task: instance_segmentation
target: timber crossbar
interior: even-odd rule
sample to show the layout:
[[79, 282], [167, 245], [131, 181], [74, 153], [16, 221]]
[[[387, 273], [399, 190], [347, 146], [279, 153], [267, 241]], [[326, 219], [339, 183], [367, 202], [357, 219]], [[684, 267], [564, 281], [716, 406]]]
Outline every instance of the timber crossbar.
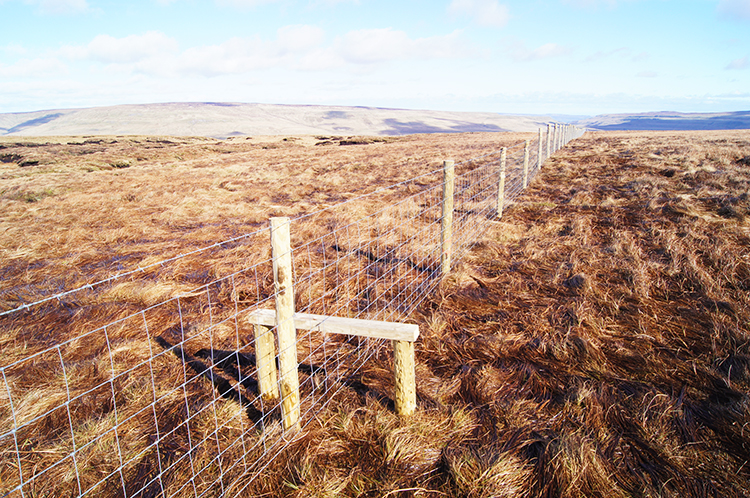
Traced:
[[[364, 337], [414, 342], [419, 336], [419, 325], [393, 322], [338, 317], [305, 313], [294, 313], [293, 317], [295, 328], [299, 330], [314, 330], [326, 333], [340, 334]], [[250, 323], [269, 327], [276, 326], [276, 310], [260, 309], [250, 313], [247, 319]]]
[[[392, 340], [394, 351], [395, 405], [396, 413], [401, 416], [411, 415], [416, 410], [416, 385], [414, 343], [419, 335], [419, 327], [413, 324], [349, 318], [303, 313], [294, 313], [291, 318], [294, 330], [315, 330], [320, 332], [372, 338]], [[256, 365], [258, 373], [258, 383], [261, 396], [268, 402], [276, 402], [279, 397], [279, 382], [276, 371], [275, 348], [272, 331], [277, 325], [277, 310], [260, 309], [249, 313], [246, 319], [254, 327], [256, 342]], [[281, 401], [283, 425], [285, 430], [296, 429], [299, 425], [299, 382], [292, 380], [289, 384], [288, 380], [289, 375], [296, 375], [297, 365], [284, 365], [282, 359], [282, 341], [279, 337], [279, 367], [282, 372], [281, 379]], [[296, 386], [296, 389], [285, 389], [284, 377], [289, 385]]]

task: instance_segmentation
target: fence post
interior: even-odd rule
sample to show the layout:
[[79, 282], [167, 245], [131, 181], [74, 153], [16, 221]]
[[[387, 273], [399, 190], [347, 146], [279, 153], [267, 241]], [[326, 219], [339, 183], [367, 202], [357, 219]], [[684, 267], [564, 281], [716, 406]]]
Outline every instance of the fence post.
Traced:
[[273, 405], [277, 402], [279, 398], [277, 373], [276, 368], [274, 336], [271, 328], [258, 324], [254, 324], [256, 363], [259, 393], [264, 403]]
[[446, 160], [443, 165], [444, 169], [443, 197], [442, 208], [441, 239], [441, 273], [445, 274], [449, 273], [451, 267], [452, 245], [452, 229], [454, 205], [455, 172], [454, 161], [450, 160]]
[[551, 124], [547, 123], [546, 144], [546, 158], [544, 159], [549, 159], [551, 154], [550, 152], [551, 140]]
[[393, 340], [394, 360], [395, 392], [395, 407], [397, 415], [402, 416], [408, 416], [414, 413], [416, 406], [416, 386], [414, 342]]
[[270, 220], [274, 280], [275, 286], [276, 323], [278, 339], [279, 368], [282, 416], [282, 423], [284, 430], [295, 430], [299, 428], [300, 406], [299, 384], [297, 358], [296, 331], [294, 320], [294, 296], [292, 278], [292, 266], [290, 232], [290, 220], [286, 217], [275, 217]]
[[523, 188], [526, 189], [528, 185], [529, 167], [529, 140], [526, 140], [524, 144], [524, 149], [523, 172]]
[[564, 141], [565, 125], [561, 123], [560, 128], [560, 132], [558, 150], [562, 148], [564, 145]]
[[559, 134], [558, 129], [558, 124], [554, 122], [553, 127], [554, 128], [553, 135], [553, 153], [557, 151], [558, 149]]
[[506, 147], [501, 148], [500, 166], [499, 181], [498, 186], [497, 205], [496, 210], [498, 219], [502, 217], [504, 204], [505, 194], [506, 166]]
[[540, 127], [538, 130], [538, 144], [537, 165], [537, 170], [541, 170], [542, 162], [543, 164], [542, 153], [542, 131]]

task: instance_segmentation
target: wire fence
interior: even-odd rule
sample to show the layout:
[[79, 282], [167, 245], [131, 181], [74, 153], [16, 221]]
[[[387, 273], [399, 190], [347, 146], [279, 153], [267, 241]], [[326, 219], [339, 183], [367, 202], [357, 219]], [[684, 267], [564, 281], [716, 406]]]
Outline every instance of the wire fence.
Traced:
[[[274, 328], [258, 329], [249, 318], [257, 310], [274, 308], [275, 289], [267, 230], [259, 230], [66, 292], [0, 311], [0, 332], [4, 353], [0, 362], [0, 496], [26, 497], [49, 496], [236, 496], [249, 491], [257, 477], [295, 437], [282, 429], [280, 401], [260, 395], [258, 341], [274, 341]], [[406, 321], [441, 281], [442, 168], [359, 198], [291, 220], [295, 305], [297, 312], [388, 321]], [[546, 158], [583, 131], [567, 125], [541, 131], [535, 140], [457, 164], [452, 244], [453, 261], [461, 259], [497, 216], [501, 155], [507, 159], [503, 206], [513, 201], [538, 171]], [[301, 430], [343, 390], [360, 388], [356, 375], [372, 357], [389, 354], [383, 340], [299, 330], [295, 347], [299, 362]], [[217, 263], [226, 260], [242, 262], [228, 267]], [[175, 286], [175, 281], [200, 284]]]

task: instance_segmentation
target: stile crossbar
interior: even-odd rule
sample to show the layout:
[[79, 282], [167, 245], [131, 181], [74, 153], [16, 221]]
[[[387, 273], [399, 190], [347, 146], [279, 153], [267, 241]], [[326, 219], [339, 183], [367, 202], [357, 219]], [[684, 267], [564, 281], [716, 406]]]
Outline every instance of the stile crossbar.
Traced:
[[[414, 344], [419, 335], [419, 327], [413, 324], [349, 318], [303, 313], [293, 313], [292, 322], [295, 330], [315, 330], [320, 332], [392, 340], [394, 348], [394, 370], [396, 391], [395, 404], [397, 414], [403, 416], [411, 415], [416, 407]], [[272, 328], [277, 326], [277, 314], [276, 310], [258, 309], [249, 314], [247, 319], [254, 327], [266, 327], [265, 334], [270, 336]], [[258, 353], [258, 364], [259, 378], [271, 376], [270, 371], [275, 371], [274, 362], [260, 359], [273, 357], [273, 349], [266, 349]], [[261, 392], [262, 396], [274, 397], [276, 392], [274, 386], [266, 384], [260, 388], [274, 390], [270, 392]], [[285, 428], [293, 428], [298, 421], [294, 419], [285, 424]], [[298, 413], [293, 407], [289, 407], [290, 413]], [[273, 348], [273, 343], [266, 342], [267, 347]], [[282, 416], [287, 420], [287, 412]], [[294, 399], [299, 400], [298, 392]], [[281, 410], [285, 410], [284, 403]]]

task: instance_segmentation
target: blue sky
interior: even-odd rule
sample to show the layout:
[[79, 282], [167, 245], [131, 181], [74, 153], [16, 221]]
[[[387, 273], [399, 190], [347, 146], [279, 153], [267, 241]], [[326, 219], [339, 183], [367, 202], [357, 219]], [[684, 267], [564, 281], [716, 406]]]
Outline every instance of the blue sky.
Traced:
[[0, 0], [0, 113], [61, 108], [143, 103], [210, 101], [347, 105], [509, 113], [590, 115], [606, 113], [669, 110], [693, 112], [750, 110], [750, 0], [442, 0], [131, 0], [127, 2], [92, 0]]

